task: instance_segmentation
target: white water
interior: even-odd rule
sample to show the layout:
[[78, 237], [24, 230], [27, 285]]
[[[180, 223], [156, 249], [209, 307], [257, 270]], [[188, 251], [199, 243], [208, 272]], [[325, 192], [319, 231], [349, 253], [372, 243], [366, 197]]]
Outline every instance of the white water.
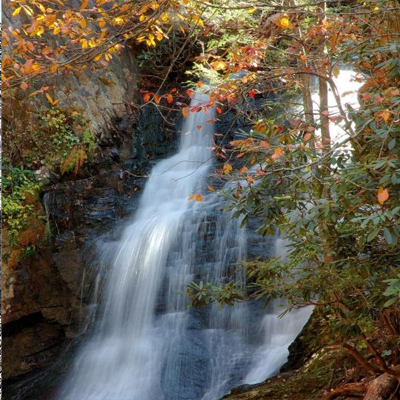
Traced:
[[[183, 128], [179, 153], [156, 164], [146, 185], [137, 211], [117, 246], [103, 293], [104, 303], [98, 328], [80, 350], [70, 374], [60, 390], [58, 400], [216, 400], [229, 391], [231, 387], [247, 382], [259, 381], [275, 372], [285, 362], [288, 346], [301, 329], [307, 318], [296, 314], [297, 323], [291, 323], [291, 314], [279, 321], [275, 313], [266, 316], [261, 304], [238, 304], [234, 307], [219, 307], [215, 305], [200, 309], [188, 309], [186, 297], [176, 292], [185, 289], [187, 283], [193, 280], [211, 281], [221, 283], [230, 280], [244, 282], [243, 272], [235, 266], [246, 255], [246, 233], [230, 215], [219, 211], [222, 201], [217, 195], [212, 194], [199, 203], [187, 200], [189, 196], [202, 190], [213, 163], [212, 147], [214, 130], [206, 121], [213, 117], [212, 113], [194, 113], [189, 116]], [[193, 103], [198, 104], [206, 100], [203, 95]], [[204, 126], [200, 132], [195, 128], [200, 125]]]
[[[312, 311], [312, 307], [305, 307], [300, 309], [294, 310], [280, 318], [280, 314], [285, 310], [285, 304], [279, 300], [275, 300], [269, 313], [265, 315], [260, 326], [265, 341], [259, 352], [254, 359], [254, 365], [246, 377], [245, 382], [249, 384], [254, 384], [263, 381], [279, 372], [279, 368], [285, 363], [289, 354], [288, 346], [294, 341], [297, 335], [302, 329], [304, 325], [311, 315]], [[274, 256], [285, 260], [287, 253], [287, 249], [288, 241], [278, 237], [275, 242]]]

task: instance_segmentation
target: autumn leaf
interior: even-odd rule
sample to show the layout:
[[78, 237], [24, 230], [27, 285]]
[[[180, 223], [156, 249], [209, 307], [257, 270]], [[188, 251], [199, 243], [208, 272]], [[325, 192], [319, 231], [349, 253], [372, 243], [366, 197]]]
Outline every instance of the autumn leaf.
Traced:
[[254, 99], [255, 97], [255, 91], [253, 90], [252, 89], [249, 93], [249, 97]]
[[268, 127], [268, 125], [264, 122], [260, 121], [262, 122], [257, 122], [254, 126], [254, 131], [260, 133], [265, 133], [267, 131]]
[[376, 117], [384, 121], [385, 122], [387, 122], [390, 116], [390, 112], [387, 110], [384, 111], [376, 113]]
[[197, 84], [198, 88], [201, 88], [203, 86], [203, 82], [202, 81], [198, 81]]
[[218, 107], [216, 110], [218, 114], [222, 114], [222, 112], [223, 112], [221, 108]]
[[274, 153], [271, 158], [272, 160], [276, 160], [280, 158], [283, 154], [283, 152], [282, 148], [279, 147], [275, 149]]
[[159, 104], [160, 102], [161, 97], [158, 95], [154, 95], [154, 100], [156, 104]]
[[182, 115], [185, 117], [183, 118], [188, 118], [189, 114], [189, 107], [184, 107], [182, 110]]
[[239, 171], [240, 174], [244, 174], [248, 172], [248, 168], [245, 166], [243, 166]]
[[203, 200], [203, 196], [200, 194], [192, 194], [188, 199], [188, 201], [192, 201], [194, 200], [199, 202]]
[[229, 174], [232, 170], [233, 169], [231, 165], [227, 163], [225, 164], [224, 165], [222, 170], [223, 174]]
[[58, 105], [56, 104], [60, 101], [58, 100], [53, 100], [51, 96], [49, 95], [51, 94], [46, 93], [45, 95], [50, 104], [53, 106]]
[[148, 102], [150, 100], [151, 96], [151, 95], [150, 93], [146, 93], [145, 95], [144, 93], [143, 100], [144, 102]]
[[333, 67], [332, 71], [332, 75], [336, 78], [338, 78], [338, 77], [340, 73], [340, 69], [338, 65], [334, 66], [336, 67]]
[[278, 22], [277, 22], [280, 27], [284, 29], [292, 29], [293, 27], [293, 25], [286, 14], [284, 14], [284, 15], [280, 20], [279, 18]]
[[215, 61], [211, 63], [212, 68], [217, 71], [226, 69], [227, 68], [227, 64], [225, 62], [221, 61]]
[[170, 104], [173, 103], [173, 96], [171, 94], [167, 94], [166, 98], [168, 103]]
[[377, 195], [378, 202], [382, 205], [387, 201], [389, 197], [389, 193], [388, 189], [383, 189], [383, 188], [381, 185], [378, 190]]
[[13, 11], [12, 16], [17, 16], [20, 12], [22, 8], [23, 7], [19, 7], [17, 8]]
[[215, 190], [212, 186], [208, 185], [207, 186], [208, 190], [211, 192], [215, 192]]

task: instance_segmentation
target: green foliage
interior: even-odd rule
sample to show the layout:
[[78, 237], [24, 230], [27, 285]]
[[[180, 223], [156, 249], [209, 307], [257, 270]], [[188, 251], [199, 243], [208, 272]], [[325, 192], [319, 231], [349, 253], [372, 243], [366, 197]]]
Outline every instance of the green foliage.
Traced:
[[[399, 335], [397, 307], [400, 299], [398, 268], [400, 264], [400, 129], [399, 120], [400, 90], [397, 37], [390, 33], [398, 31], [399, 18], [390, 12], [397, 2], [387, 0], [377, 6], [375, 1], [351, 2], [343, 8], [336, 3], [323, 12], [310, 5], [302, 10], [302, 15], [280, 9], [268, 12], [260, 7], [256, 14], [249, 16], [249, 29], [239, 43], [227, 44], [224, 27], [210, 41], [208, 51], [195, 66], [193, 74], [202, 74], [209, 70], [208, 76], [216, 86], [210, 92], [210, 102], [217, 105], [231, 106], [253, 128], [247, 132], [241, 131], [231, 143], [219, 152], [230, 162], [230, 168], [220, 174], [232, 182], [224, 193], [231, 205], [230, 210], [245, 223], [252, 217], [264, 220], [257, 231], [261, 234], [273, 234], [277, 228], [290, 243], [286, 259], [250, 260], [246, 263], [249, 283], [246, 296], [263, 300], [285, 299], [289, 309], [311, 305], [315, 306], [321, 318], [318, 334], [326, 338], [325, 344], [349, 343], [359, 350], [367, 350], [376, 356], [370, 341], [379, 341], [380, 350], [394, 363], [393, 354], [388, 352], [394, 335]], [[338, 94], [334, 79], [339, 73], [342, 62], [352, 68], [362, 86], [358, 91], [359, 108], [346, 104], [346, 94]], [[309, 105], [311, 77], [319, 84], [321, 100], [328, 91], [336, 95], [334, 102]], [[348, 138], [335, 146], [329, 138], [329, 131], [336, 123]], [[213, 287], [207, 285], [207, 303], [212, 301]], [[241, 29], [240, 20], [231, 37]], [[263, 29], [256, 30], [257, 22]], [[285, 4], [300, 5], [293, 1]]]
[[44, 155], [45, 164], [52, 169], [59, 169], [62, 174], [69, 172], [73, 172], [77, 174], [87, 158], [89, 157], [95, 145], [95, 139], [88, 128], [85, 120], [77, 113], [55, 107], [38, 114], [39, 128], [34, 134], [38, 144], [39, 149]]
[[2, 190], [3, 194], [2, 207], [3, 224], [7, 229], [8, 238], [10, 245], [16, 245], [18, 241], [19, 233], [27, 227], [29, 219], [37, 215], [37, 211], [34, 204], [37, 202], [40, 189], [32, 172], [21, 167], [11, 167], [7, 160], [3, 160]]

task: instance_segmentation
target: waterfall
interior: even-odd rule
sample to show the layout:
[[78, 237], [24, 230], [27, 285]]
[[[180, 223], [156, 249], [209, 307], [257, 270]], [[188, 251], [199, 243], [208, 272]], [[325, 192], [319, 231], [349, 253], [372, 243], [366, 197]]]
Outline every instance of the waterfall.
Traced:
[[[209, 123], [215, 114], [210, 110], [209, 114], [203, 112], [191, 113], [184, 123], [179, 151], [173, 156], [158, 163], [154, 168], [142, 194], [138, 209], [117, 245], [102, 294], [103, 303], [98, 326], [81, 348], [70, 373], [60, 390], [58, 400], [216, 400], [244, 381], [249, 372], [262, 369], [262, 360], [258, 356], [265, 343], [266, 323], [272, 327], [279, 323], [275, 315], [267, 321], [263, 318], [265, 314], [263, 304], [255, 301], [237, 304], [233, 307], [213, 305], [201, 308], [188, 308], [185, 296], [180, 293], [191, 280], [220, 283], [233, 280], [244, 284], [244, 271], [236, 266], [238, 261], [246, 258], [246, 231], [239, 226], [240, 222], [221, 210], [224, 201], [216, 194], [207, 195], [202, 202], [188, 201], [188, 197], [203, 190], [213, 163], [213, 125]], [[292, 331], [279, 342], [284, 354], [264, 366], [275, 371], [284, 363], [288, 346], [305, 322], [304, 318], [300, 324], [270, 330], [272, 335], [281, 335], [280, 329]], [[198, 106], [207, 101], [206, 95], [197, 94], [191, 105]]]

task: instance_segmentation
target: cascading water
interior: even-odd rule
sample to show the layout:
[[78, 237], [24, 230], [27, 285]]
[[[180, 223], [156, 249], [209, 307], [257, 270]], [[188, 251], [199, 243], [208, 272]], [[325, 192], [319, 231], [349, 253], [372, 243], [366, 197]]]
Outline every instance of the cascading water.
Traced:
[[[281, 325], [270, 334], [280, 336], [280, 356], [266, 362], [264, 373], [259, 353], [265, 343], [266, 327], [260, 329], [265, 313], [261, 303], [240, 303], [233, 307], [210, 306], [199, 309], [188, 308], [185, 296], [179, 294], [192, 279], [220, 283], [231, 280], [244, 282], [243, 271], [237, 268], [237, 262], [246, 256], [246, 233], [228, 213], [221, 212], [222, 199], [213, 193], [200, 202], [189, 202], [188, 197], [202, 189], [213, 164], [213, 125], [207, 123], [214, 115], [201, 112], [191, 114], [184, 124], [180, 148], [177, 154], [157, 164], [148, 180], [137, 211], [117, 246], [103, 293], [104, 303], [98, 328], [83, 347], [75, 361], [73, 369], [61, 388], [58, 400], [215, 400], [228, 392], [231, 387], [245, 382], [246, 374], [249, 381], [260, 380], [274, 372], [284, 363], [288, 346], [306, 321], [305, 317], [295, 326]], [[191, 105], [199, 105], [208, 99], [198, 94]], [[271, 328], [279, 322], [275, 316], [267, 321]], [[290, 330], [290, 335], [282, 337], [280, 329]]]

